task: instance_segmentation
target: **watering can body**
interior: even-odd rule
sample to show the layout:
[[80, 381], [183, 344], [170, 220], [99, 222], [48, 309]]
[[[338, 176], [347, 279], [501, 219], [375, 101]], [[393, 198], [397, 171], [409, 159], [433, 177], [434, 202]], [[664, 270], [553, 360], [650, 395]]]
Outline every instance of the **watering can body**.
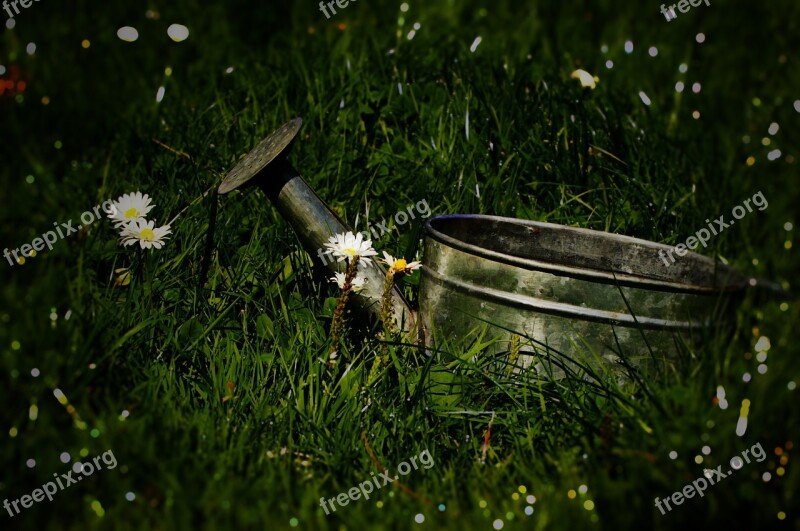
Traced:
[[[677, 357], [679, 344], [696, 343], [706, 331], [725, 321], [725, 315], [745, 289], [749, 279], [723, 264], [690, 252], [672, 265], [663, 261], [658, 253], [670, 249], [663, 245], [615, 234], [537, 222], [489, 216], [457, 215], [431, 218], [425, 227], [419, 316], [395, 287], [392, 295], [396, 325], [429, 346], [468, 338], [476, 331], [483, 331], [483, 340], [496, 339], [487, 349], [497, 354], [508, 352], [512, 336], [520, 336], [523, 354], [518, 361], [520, 370], [532, 366], [538, 371], [548, 370], [560, 376], [583, 363], [598, 367], [668, 363]], [[219, 187], [220, 195], [253, 184], [259, 186], [291, 226], [312, 258], [317, 260], [330, 236], [351, 230], [309, 186], [286, 158], [303, 121], [297, 117], [268, 136], [234, 167]], [[384, 268], [369, 256], [362, 274], [368, 278], [365, 287], [353, 301], [377, 318], [383, 291]], [[342, 262], [323, 263], [331, 272], [344, 270]]]
[[748, 285], [749, 278], [720, 263], [691, 252], [671, 265], [660, 259], [667, 246], [621, 235], [559, 225], [492, 216], [454, 215], [432, 218], [425, 226], [424, 259], [420, 289], [420, 322], [427, 332], [428, 342], [455, 341], [464, 337], [498, 340], [487, 349], [497, 354], [509, 351], [512, 336], [520, 335], [522, 353], [517, 361], [520, 368], [530, 367], [558, 376], [588, 365], [600, 369], [622, 370], [626, 364], [641, 369], [660, 368], [678, 358], [680, 348], [702, 342], [715, 327], [724, 324]]

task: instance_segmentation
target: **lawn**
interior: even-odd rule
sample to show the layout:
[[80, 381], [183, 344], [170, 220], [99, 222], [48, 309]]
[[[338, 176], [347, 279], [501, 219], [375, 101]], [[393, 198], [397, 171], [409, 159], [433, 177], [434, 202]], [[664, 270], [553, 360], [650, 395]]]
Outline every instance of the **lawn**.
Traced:
[[[7, 204], [0, 211], [0, 246], [13, 251], [56, 228], [70, 233], [22, 264], [4, 256], [0, 262], [0, 386], [2, 394], [0, 500], [17, 501], [80, 464], [94, 462], [94, 473], [25, 508], [3, 510], [2, 529], [700, 529], [799, 529], [800, 445], [798, 306], [793, 292], [800, 263], [794, 244], [800, 195], [797, 183], [800, 145], [800, 6], [793, 1], [699, 5], [668, 23], [655, 4], [596, 2], [420, 2], [352, 1], [329, 19], [311, 2], [93, 2], [61, 3], [35, 2], [0, 27], [0, 183]], [[417, 349], [409, 337], [386, 345], [376, 324], [351, 308], [337, 366], [328, 367], [331, 322], [339, 289], [264, 194], [255, 187], [217, 197], [221, 179], [265, 136], [297, 115], [304, 119], [290, 161], [339, 217], [360, 231], [424, 201], [431, 216], [460, 213], [505, 216], [605, 231], [675, 245], [759, 192], [769, 202], [711, 239], [699, 252], [788, 291], [750, 289], [728, 326], [709, 334], [666, 373], [629, 378], [540, 377], [513, 371], [466, 331], [463, 340]], [[137, 190], [150, 196], [156, 206], [147, 216], [173, 231], [160, 250], [121, 245], [112, 221], [79, 222], [83, 212]], [[708, 490], [662, 513], [656, 503], [749, 449], [757, 457]], [[375, 249], [422, 261], [423, 216], [375, 237]], [[397, 281], [413, 305], [419, 304], [420, 271]], [[360, 485], [380, 485], [366, 498], [321, 504]], [[379, 476], [414, 457], [418, 466], [396, 483]], [[578, 68], [598, 79], [593, 89], [571, 76]]]

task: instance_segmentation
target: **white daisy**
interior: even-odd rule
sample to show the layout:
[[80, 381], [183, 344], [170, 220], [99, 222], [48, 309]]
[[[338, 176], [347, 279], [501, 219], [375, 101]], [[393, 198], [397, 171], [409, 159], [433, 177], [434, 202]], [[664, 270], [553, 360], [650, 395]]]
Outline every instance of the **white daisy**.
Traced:
[[408, 263], [405, 259], [400, 258], [396, 259], [384, 251], [383, 252], [384, 258], [383, 262], [387, 265], [397, 274], [406, 274], [414, 271], [422, 267], [421, 262], [417, 261]]
[[[377, 252], [373, 249], [371, 240], [364, 241], [360, 233], [354, 235], [353, 233], [348, 231], [347, 233], [338, 234], [329, 238], [329, 242], [325, 244], [334, 257], [338, 257], [339, 262], [349, 259], [351, 260], [356, 257], [364, 257], [377, 255]], [[364, 264], [370, 264], [366, 260]]]
[[154, 221], [147, 221], [143, 219], [139, 219], [125, 225], [121, 233], [121, 245], [129, 246], [139, 242], [141, 249], [148, 249], [152, 247], [159, 249], [164, 245], [164, 241], [171, 232], [170, 226], [166, 225], [162, 227], [154, 227]]
[[[351, 284], [353, 292], [358, 292], [362, 290], [365, 286], [367, 279], [359, 275], [357, 275], [353, 280]], [[344, 289], [345, 277], [345, 273], [337, 272], [333, 278], [329, 279], [333, 282], [336, 282], [340, 289]]]
[[139, 192], [129, 194], [125, 194], [119, 197], [117, 201], [112, 201], [113, 205], [112, 211], [108, 213], [108, 217], [113, 220], [116, 228], [120, 227], [135, 220], [144, 220], [146, 216], [155, 205], [151, 205], [151, 198], [146, 194]]

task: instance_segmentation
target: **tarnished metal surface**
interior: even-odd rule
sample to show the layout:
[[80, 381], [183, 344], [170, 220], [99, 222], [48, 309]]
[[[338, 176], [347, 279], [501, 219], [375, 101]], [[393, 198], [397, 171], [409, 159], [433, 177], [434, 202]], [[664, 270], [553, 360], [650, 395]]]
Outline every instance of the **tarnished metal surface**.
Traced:
[[[218, 192], [223, 194], [245, 186], [258, 185], [294, 230], [300, 241], [315, 261], [319, 261], [318, 252], [332, 235], [351, 230], [316, 194], [287, 160], [291, 145], [302, 124], [301, 118], [295, 118], [264, 139], [233, 168], [220, 185]], [[386, 269], [373, 258], [369, 257], [361, 259], [371, 264], [359, 273], [367, 279], [365, 287], [351, 300], [365, 308], [373, 317], [378, 318]], [[411, 330], [415, 323], [415, 315], [396, 287], [392, 295], [398, 328]], [[334, 262], [329, 258], [325, 267], [332, 272], [345, 270], [344, 263]]]
[[[471, 330], [489, 325], [488, 336], [504, 340], [496, 345], [495, 352], [507, 351], [511, 334], [504, 327], [535, 340], [522, 350], [544, 350], [544, 345], [569, 357], [598, 357], [612, 363], [622, 356], [635, 367], [644, 359], [670, 360], [676, 356], [676, 333], [691, 343], [708, 327], [724, 321], [726, 309], [745, 289], [749, 279], [731, 268], [691, 252], [667, 267], [657, 254], [668, 246], [608, 233], [515, 219], [486, 216], [457, 215], [435, 217], [426, 223], [424, 262], [420, 289], [421, 321], [426, 329], [454, 341], [462, 338]], [[533, 361], [531, 356], [521, 356], [519, 363], [525, 367]]]

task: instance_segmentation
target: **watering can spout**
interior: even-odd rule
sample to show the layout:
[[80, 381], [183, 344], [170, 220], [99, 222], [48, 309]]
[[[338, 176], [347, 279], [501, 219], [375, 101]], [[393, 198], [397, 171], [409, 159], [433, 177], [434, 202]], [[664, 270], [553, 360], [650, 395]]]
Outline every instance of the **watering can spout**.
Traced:
[[[234, 190], [255, 185], [260, 187], [285, 220], [291, 225], [305, 249], [315, 261], [319, 262], [332, 272], [343, 271], [343, 265], [324, 253], [324, 245], [331, 236], [351, 230], [325, 203], [314, 191], [290, 163], [288, 157], [292, 144], [302, 125], [302, 119], [298, 117], [285, 124], [264, 139], [230, 171], [218, 188], [218, 194], [225, 194]], [[370, 263], [360, 272], [367, 280], [364, 287], [353, 300], [377, 319], [380, 309], [385, 274], [383, 267], [372, 257], [362, 257], [362, 261]], [[415, 316], [409, 304], [395, 286], [392, 294], [395, 320], [398, 328], [411, 331], [415, 324]]]

